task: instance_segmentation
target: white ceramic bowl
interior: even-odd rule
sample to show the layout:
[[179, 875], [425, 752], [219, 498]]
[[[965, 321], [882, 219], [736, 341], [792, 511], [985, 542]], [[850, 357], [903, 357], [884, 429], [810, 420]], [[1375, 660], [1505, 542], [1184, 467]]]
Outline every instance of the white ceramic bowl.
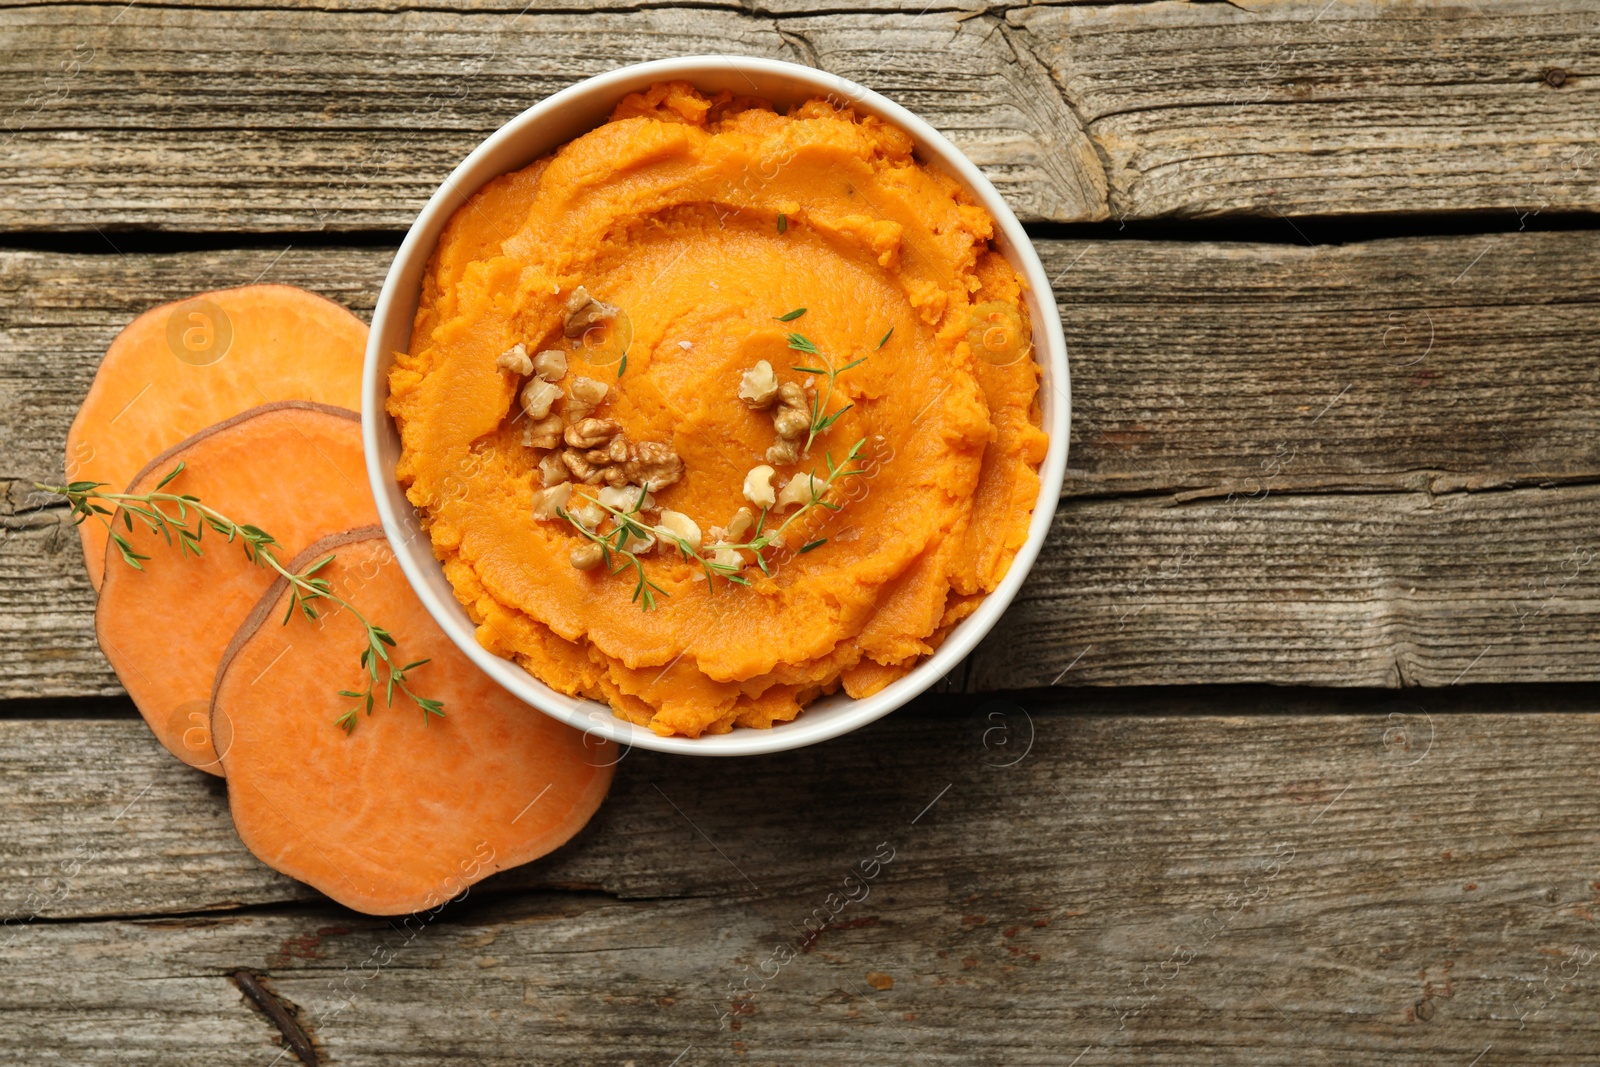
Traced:
[[[989, 180], [939, 132], [902, 107], [860, 85], [816, 69], [780, 61], [732, 56], [697, 56], [640, 63], [583, 81], [527, 109], [488, 138], [452, 172], [418, 215], [395, 258], [375, 307], [362, 384], [362, 417], [367, 466], [382, 521], [404, 572], [429, 611], [461, 650], [507, 690], [542, 711], [597, 736], [649, 749], [699, 755], [751, 755], [796, 748], [844, 734], [895, 710], [948, 674], [993, 626], [1017, 592], [1043, 544], [1055, 510], [1066, 465], [1070, 410], [1066, 349], [1048, 278], [1019, 222]], [[737, 728], [730, 733], [698, 738], [664, 737], [615, 717], [606, 705], [555, 692], [511, 662], [489, 653], [476, 642], [473, 626], [454, 594], [393, 472], [401, 449], [397, 432], [385, 409], [392, 352], [408, 350], [422, 277], [439, 236], [453, 212], [490, 179], [521, 168], [605, 121], [620, 98], [660, 80], [682, 79], [709, 93], [723, 90], [769, 99], [780, 108], [819, 95], [849, 102], [859, 113], [874, 114], [911, 134], [920, 160], [952, 176], [992, 214], [999, 228], [998, 246], [1026, 281], [1036, 355], [1042, 367], [1043, 426], [1051, 436], [1028, 538], [1004, 579], [973, 614], [955, 628], [937, 652], [904, 677], [867, 699], [855, 700], [841, 694], [815, 702], [794, 721], [763, 730]]]

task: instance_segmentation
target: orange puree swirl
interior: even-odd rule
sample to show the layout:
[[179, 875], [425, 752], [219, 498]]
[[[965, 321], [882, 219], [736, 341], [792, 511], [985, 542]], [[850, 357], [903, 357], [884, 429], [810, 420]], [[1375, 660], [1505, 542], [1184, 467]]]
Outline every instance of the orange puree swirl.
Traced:
[[[821, 694], [872, 694], [908, 671], [999, 583], [1026, 537], [1047, 438], [1039, 428], [1038, 377], [1018, 275], [993, 247], [994, 220], [947, 176], [916, 161], [911, 140], [897, 128], [814, 99], [780, 115], [763, 101], [710, 97], [674, 82], [625, 98], [608, 122], [524, 169], [489, 182], [447, 224], [424, 281], [410, 353], [396, 356], [388, 406], [404, 441], [398, 472], [482, 644], [561, 692], [607, 701], [619, 716], [660, 733], [693, 736], [790, 720]], [[867, 357], [837, 379], [828, 411], [852, 405], [796, 464], [778, 464], [776, 483], [840, 460], [861, 440], [863, 475], [838, 482], [828, 497], [840, 509], [811, 508], [771, 558], [770, 576], [750, 565], [748, 588], [715, 579], [665, 545], [639, 558], [664, 593], [647, 612], [633, 598], [635, 576], [574, 568], [567, 557], [582, 540], [570, 524], [532, 516], [541, 452], [523, 446], [518, 377], [495, 364], [513, 345], [568, 352], [564, 390], [580, 375], [607, 383], [610, 393], [595, 415], [619, 421], [628, 440], [669, 443], [684, 463], [683, 477], [655, 494], [659, 505], [691, 516], [702, 530], [725, 525], [744, 504], [743, 479], [775, 441], [771, 412], [750, 410], [737, 396], [742, 372], [765, 358], [784, 382], [806, 380], [793, 366], [819, 364], [787, 344], [790, 331], [803, 333], [835, 367]], [[620, 378], [616, 351], [564, 338], [565, 300], [578, 286], [625, 313], [631, 337]]]

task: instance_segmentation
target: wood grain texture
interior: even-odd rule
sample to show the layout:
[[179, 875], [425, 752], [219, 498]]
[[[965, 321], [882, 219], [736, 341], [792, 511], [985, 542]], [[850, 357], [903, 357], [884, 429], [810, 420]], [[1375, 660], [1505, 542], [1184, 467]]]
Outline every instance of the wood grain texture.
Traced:
[[213, 231], [404, 229], [449, 171], [488, 134], [535, 102], [585, 77], [648, 58], [711, 53], [774, 57], [810, 63], [869, 84], [916, 111], [946, 133], [983, 168], [1025, 219], [1105, 218], [1105, 194], [1100, 162], [1037, 60], [1016, 54], [997, 19], [963, 21], [956, 12], [773, 19], [700, 8], [590, 13], [345, 12], [63, 5], [0, 10], [9, 50], [0, 79], [0, 114], [11, 114], [0, 178], [10, 193], [0, 208], [0, 229], [156, 228]]
[[[1469, 666], [1481, 681], [1591, 679], [1598, 673], [1592, 482], [1600, 477], [1599, 368], [1582, 354], [1600, 327], [1600, 249], [1586, 232], [1401, 239], [1336, 247], [1132, 241], [1038, 242], [1062, 310], [1072, 362], [1075, 422], [1065, 503], [1048, 547], [996, 640], [977, 653], [968, 682], [981, 687], [1258, 681], [1372, 685], [1445, 684]], [[72, 534], [30, 485], [62, 478], [61, 442], [100, 355], [120, 326], [153, 302], [263, 278], [308, 286], [367, 314], [390, 258], [387, 249], [263, 248], [169, 255], [0, 254], [0, 478], [7, 483], [0, 556], [0, 691], [11, 697], [101, 695], [119, 691], [91, 636], [92, 601]]]
[[1442, 0], [1277, 0], [1263, 4], [1161, 2], [1136, 6], [1031, 6], [1007, 13], [1031, 50], [1045, 59], [1106, 162], [1112, 215], [1123, 217], [1482, 211], [1593, 211], [1600, 203], [1600, 103], [1595, 57], [1600, 51], [1600, 12], [1583, 0], [1521, 0], [1483, 5]]
[[878, 89], [941, 127], [990, 174], [1023, 218], [1063, 221], [1181, 216], [1490, 211], [1522, 214], [1600, 210], [1600, 142], [1593, 57], [1600, 48], [1600, 25], [1584, 0], [1513, 0], [1493, 5], [1296, 0], [1252, 6], [1180, 3], [1032, 6], [990, 13], [958, 2], [930, 10], [892, 0], [903, 9], [824, 14], [790, 1], [756, 14], [713, 6], [539, 10], [337, 4], [336, 8], [42, 4], [0, 8], [9, 46], [0, 84], [7, 143], [0, 228], [40, 230], [133, 227], [219, 231], [403, 228], [447, 171], [488, 133], [532, 102], [583, 77], [635, 60], [710, 51], [797, 59]]
[[[1074, 433], [1066, 492], [1073, 496], [1309, 489], [1450, 491], [1583, 481], [1600, 475], [1600, 415], [1590, 400], [1600, 385], [1600, 369], [1584, 353], [1600, 326], [1600, 247], [1588, 231], [1410, 238], [1312, 247], [1268, 243], [1113, 240], [1035, 242], [1055, 289], [1072, 365]], [[199, 291], [265, 280], [303, 285], [369, 316], [392, 252], [384, 248], [307, 248], [286, 245], [167, 255], [0, 252], [0, 477], [24, 483], [58, 477], [67, 427], [105, 348], [121, 327], [147, 307]]]
[[[1595, 848], [1592, 690], [1530, 689], [1405, 694], [1234, 691], [1051, 695], [910, 708], [848, 737], [802, 752], [734, 762], [629, 754], [593, 830], [519, 885], [487, 884], [438, 914], [391, 924], [285, 894], [282, 885], [244, 894], [242, 849], [224, 839], [214, 785], [144, 744], [139, 722], [3, 723], [0, 876], [14, 920], [0, 931], [0, 1054], [11, 1060], [45, 1048], [75, 1063], [208, 1064], [273, 1059], [273, 1031], [227, 980], [246, 967], [297, 1009], [328, 1063], [440, 1063], [556, 1063], [682, 1062], [1039, 1064], [1230, 1063], [1466, 1064], [1492, 1045], [1496, 1063], [1571, 1063], [1595, 1042]], [[853, 903], [828, 902], [850, 871], [886, 844], [894, 853]], [[59, 768], [46, 790], [30, 789], [21, 762]], [[253, 907], [194, 914], [230, 895]], [[27, 920], [29, 893], [52, 908]], [[576, 875], [574, 889], [531, 888]]]
[[1596, 524], [1600, 485], [1481, 493], [1276, 495], [1267, 490], [1182, 505], [1156, 498], [1068, 502], [1057, 512], [1050, 543], [1011, 608], [970, 659], [967, 686], [977, 691], [1037, 685], [1108, 685], [1248, 682], [1368, 686], [1445, 686], [1465, 681], [1590, 681], [1600, 676], [1600, 536]]

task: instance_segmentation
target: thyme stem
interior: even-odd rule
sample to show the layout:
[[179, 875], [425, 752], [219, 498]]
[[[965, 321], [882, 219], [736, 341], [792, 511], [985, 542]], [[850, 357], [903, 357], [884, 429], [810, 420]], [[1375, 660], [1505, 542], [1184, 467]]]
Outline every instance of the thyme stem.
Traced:
[[792, 366], [793, 371], [823, 375], [826, 379], [823, 391], [815, 397], [812, 404], [811, 421], [806, 442], [801, 452], [808, 451], [815, 438], [830, 428], [839, 417], [854, 405], [850, 403], [830, 414], [826, 413], [836, 379], [840, 374], [864, 363], [867, 357], [862, 357], [836, 369], [827, 355], [819, 350], [812, 341], [797, 333], [789, 333], [788, 338], [788, 347], [793, 350], [821, 357], [824, 367]]
[[[260, 527], [239, 523], [205, 504], [197, 496], [160, 491], [182, 473], [187, 465], [181, 462], [163, 477], [153, 492], [142, 494], [101, 492], [104, 483], [81, 481], [58, 487], [34, 483], [37, 488], [66, 498], [71, 506], [75, 526], [94, 517], [105, 526], [125, 563], [139, 571], [150, 557], [138, 553], [125, 535], [116, 530], [115, 519], [119, 513], [129, 534], [133, 531], [135, 517], [153, 533], [160, 533], [169, 546], [176, 535], [181, 555], [202, 556], [201, 538], [208, 527], [231, 543], [239, 538], [248, 562], [271, 570], [288, 582], [292, 599], [283, 621], [286, 626], [296, 609], [313, 622], [319, 618], [314, 601], [328, 601], [351, 614], [364, 628], [367, 646], [359, 659], [368, 676], [365, 691], [338, 690], [338, 695], [362, 701], [335, 720], [347, 734], [354, 730], [362, 706], [371, 715], [378, 686], [386, 692], [386, 704], [391, 706], [396, 687], [422, 709], [425, 719], [444, 715], [442, 702], [417, 695], [408, 685], [407, 673], [429, 661], [424, 659], [396, 667], [388, 651], [397, 645], [389, 631], [371, 622], [353, 603], [335, 593], [329, 581], [316, 575], [337, 557], [331, 553], [297, 573], [287, 569], [272, 550], [280, 544]], [[177, 513], [171, 515], [164, 505], [170, 505]]]
[[[557, 508], [557, 515], [569, 523], [582, 537], [600, 546], [604, 562], [612, 575], [632, 568], [638, 576], [632, 599], [648, 611], [656, 606], [655, 597], [671, 595], [648, 578], [640, 556], [625, 547], [631, 541], [643, 542], [652, 537], [672, 542], [686, 558], [702, 565], [712, 592], [716, 576], [748, 588], [750, 581], [741, 574], [746, 564], [720, 563], [663, 526], [646, 526], [639, 518], [645, 495], [641, 491], [632, 508], [625, 511], [596, 499], [584, 498], [614, 518], [616, 527], [602, 534], [588, 528], [564, 508]], [[866, 473], [863, 467], [850, 468], [863, 451], [867, 439], [861, 438], [851, 447], [842, 464], [836, 464], [829, 453], [825, 453], [828, 476], [820, 479], [814, 471], [802, 476], [809, 479], [810, 498], [773, 530], [766, 530], [767, 509], [763, 509], [753, 538], [742, 543], [709, 545], [713, 550], [728, 549], [752, 552], [763, 574], [772, 574], [764, 550], [782, 541], [785, 531], [817, 506], [835, 511], [842, 507], [824, 499], [831, 487], [841, 479]], [[826, 537], [808, 542], [797, 551], [803, 555], [827, 542]]]

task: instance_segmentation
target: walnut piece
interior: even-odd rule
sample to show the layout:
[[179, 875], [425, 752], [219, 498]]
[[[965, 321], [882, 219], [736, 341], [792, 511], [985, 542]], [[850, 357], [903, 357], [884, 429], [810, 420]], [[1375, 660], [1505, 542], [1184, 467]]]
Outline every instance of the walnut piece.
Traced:
[[523, 377], [533, 373], [533, 362], [529, 359], [525, 346], [519, 343], [497, 357], [496, 365], [499, 370], [510, 372]]
[[667, 509], [661, 512], [660, 522], [656, 528], [657, 536], [676, 545], [681, 549], [687, 544], [690, 554], [696, 553], [702, 542], [702, 534], [697, 524], [687, 514]]
[[570, 479], [570, 472], [562, 461], [560, 454], [552, 451], [545, 454], [538, 462], [538, 466], [544, 487], [549, 487], [566, 482]]
[[568, 509], [568, 513], [588, 530], [594, 530], [605, 520], [607, 514], [598, 504], [586, 498], [579, 498], [584, 500], [584, 504]]
[[560, 444], [563, 427], [561, 416], [554, 414], [549, 414], [541, 419], [525, 423], [522, 434], [521, 441], [525, 447], [545, 449], [555, 448]]
[[540, 378], [552, 383], [558, 382], [567, 372], [567, 357], [565, 352], [557, 349], [548, 349], [540, 352], [530, 361], [531, 371]]
[[569, 425], [577, 423], [588, 417], [604, 400], [609, 389], [604, 383], [590, 378], [580, 376], [575, 378], [570, 387], [570, 395], [563, 407], [563, 415]]
[[760, 360], [751, 368], [743, 372], [738, 392], [739, 397], [751, 410], [763, 410], [771, 406], [779, 391], [779, 384], [771, 364], [765, 360]]
[[801, 458], [800, 437], [786, 439], [782, 437], [766, 450], [765, 458], [769, 464], [780, 465], [797, 463]]
[[521, 396], [523, 408], [529, 419], [537, 421], [545, 418], [550, 412], [551, 407], [556, 399], [562, 396], [562, 391], [558, 386], [534, 377], [523, 388]]
[[622, 431], [621, 425], [614, 420], [608, 419], [585, 418], [567, 427], [564, 432], [564, 440], [569, 447], [579, 449], [592, 449], [605, 446]]
[[813, 499], [821, 495], [826, 488], [826, 481], [810, 473], [798, 475], [786, 484], [778, 495], [775, 508], [780, 511], [792, 506], [811, 504]]
[[645, 488], [632, 484], [614, 488], [610, 487], [601, 490], [598, 496], [600, 503], [607, 507], [627, 513], [633, 513], [636, 509], [641, 512], [656, 510], [656, 500]]
[[566, 507], [574, 489], [570, 481], [546, 488], [535, 490], [533, 494], [533, 505], [532, 512], [535, 519], [548, 521], [558, 519], [557, 509]]
[[583, 451], [569, 448], [563, 450], [560, 454], [561, 459], [573, 479], [588, 485], [599, 485], [606, 480], [607, 466], [590, 462]]
[[732, 542], [740, 542], [753, 527], [755, 522], [755, 516], [749, 507], [740, 507], [730, 521], [725, 531], [725, 537]]
[[617, 308], [597, 300], [589, 294], [585, 287], [578, 285], [568, 297], [565, 306], [567, 314], [564, 326], [564, 335], [570, 338], [580, 337], [590, 328], [599, 322], [614, 318], [618, 312]]
[[684, 464], [672, 447], [662, 443], [646, 441], [627, 445], [627, 459], [621, 464], [621, 470], [629, 483], [642, 486], [651, 491], [658, 491], [678, 481], [684, 473]]
[[777, 395], [778, 406], [773, 415], [774, 429], [780, 439], [791, 440], [804, 436], [811, 426], [811, 405], [804, 388], [797, 383], [785, 382], [778, 388]]
[[720, 547], [715, 550], [710, 557], [710, 561], [714, 568], [725, 573], [730, 573], [742, 570], [745, 562], [743, 556], [735, 549], [727, 547]]
[[582, 571], [592, 570], [602, 562], [604, 551], [599, 543], [586, 540], [584, 543], [573, 548], [569, 554], [569, 563], [575, 568]]
[[776, 494], [771, 484], [771, 480], [775, 472], [773, 467], [766, 465], [759, 465], [748, 471], [743, 484], [743, 494], [748, 501], [759, 508], [769, 508], [776, 502]]

